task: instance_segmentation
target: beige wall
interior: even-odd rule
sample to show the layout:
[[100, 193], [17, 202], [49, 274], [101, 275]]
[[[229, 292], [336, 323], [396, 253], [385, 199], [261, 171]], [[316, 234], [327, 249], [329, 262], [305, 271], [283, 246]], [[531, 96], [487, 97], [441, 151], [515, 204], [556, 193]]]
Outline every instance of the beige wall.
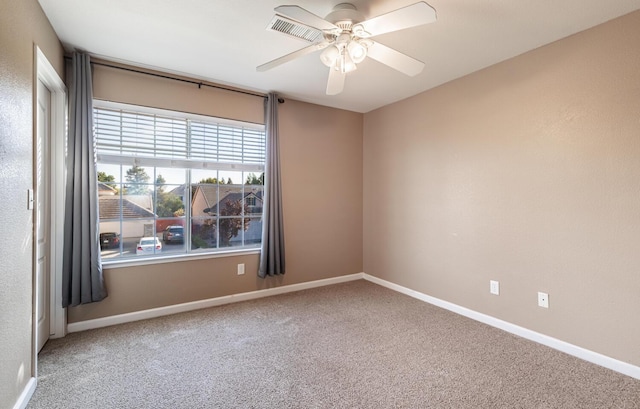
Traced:
[[0, 207], [3, 215], [0, 236], [0, 348], [0, 408], [12, 408], [32, 374], [32, 211], [27, 210], [27, 190], [33, 186], [32, 174], [33, 162], [33, 110], [35, 65], [34, 60], [34, 44], [38, 45], [63, 79], [63, 50], [36, 0], [0, 0], [0, 192]]
[[[626, 16], [365, 115], [364, 136], [364, 262], [365, 272], [441, 299], [475, 310], [635, 365], [640, 365], [640, 47], [640, 11]], [[537, 307], [537, 291], [550, 293], [550, 310]], [[500, 280], [501, 296], [489, 295], [489, 279]]]
[[[258, 254], [133, 267], [105, 269], [105, 277], [110, 296], [102, 302], [68, 309], [69, 323], [174, 304], [362, 272], [362, 114], [333, 109], [290, 100], [279, 106], [279, 120], [287, 272], [284, 277], [263, 279], [257, 278]], [[209, 88], [198, 89], [197, 86], [96, 66], [94, 72], [94, 97], [121, 102], [133, 102], [145, 105], [263, 123], [263, 99]], [[245, 263], [247, 273], [241, 277], [236, 274], [237, 263]]]

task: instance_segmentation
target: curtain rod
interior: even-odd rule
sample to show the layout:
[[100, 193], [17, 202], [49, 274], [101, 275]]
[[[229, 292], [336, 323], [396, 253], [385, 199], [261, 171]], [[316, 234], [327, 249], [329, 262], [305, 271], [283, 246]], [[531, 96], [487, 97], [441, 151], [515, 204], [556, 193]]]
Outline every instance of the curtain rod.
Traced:
[[139, 70], [100, 62], [93, 62], [92, 60], [91, 64], [103, 66], [146, 75], [188, 83], [196, 85], [200, 88], [204, 86], [239, 93], [258, 97], [263, 98], [268, 98], [265, 95], [236, 89], [227, 87], [200, 82], [194, 80], [190, 80], [176, 77]]
[[[90, 63], [94, 65], [98, 65], [121, 70], [167, 79], [198, 85], [198, 89], [203, 86], [234, 92], [266, 99], [266, 95], [236, 89], [197, 81], [160, 74], [115, 65], [99, 62], [90, 61]], [[278, 98], [278, 103], [284, 103], [284, 98]], [[71, 57], [65, 56], [64, 59], [71, 59]]]

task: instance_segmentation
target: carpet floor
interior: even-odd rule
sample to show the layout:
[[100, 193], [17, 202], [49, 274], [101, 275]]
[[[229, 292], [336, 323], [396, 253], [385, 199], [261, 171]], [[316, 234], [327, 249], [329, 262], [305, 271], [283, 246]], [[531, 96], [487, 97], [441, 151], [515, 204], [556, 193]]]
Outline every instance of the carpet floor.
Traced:
[[631, 378], [365, 281], [352, 282], [72, 334], [62, 339], [50, 340], [41, 352], [38, 361], [38, 386], [27, 408], [30, 408], [370, 408], [640, 408], [640, 381]]

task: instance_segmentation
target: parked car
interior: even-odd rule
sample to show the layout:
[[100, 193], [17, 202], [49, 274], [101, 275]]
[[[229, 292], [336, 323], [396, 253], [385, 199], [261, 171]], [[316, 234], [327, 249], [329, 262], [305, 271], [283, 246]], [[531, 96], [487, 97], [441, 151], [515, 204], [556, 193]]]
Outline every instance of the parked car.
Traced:
[[99, 234], [99, 238], [101, 249], [106, 249], [115, 248], [119, 247], [120, 242], [120, 238], [118, 234], [114, 232], [107, 232]]
[[163, 232], [163, 241], [166, 243], [184, 243], [184, 230], [183, 226], [176, 225], [172, 225], [167, 227]]
[[160, 241], [157, 237], [142, 237], [136, 247], [136, 255], [144, 255], [151, 254], [160, 253], [162, 249], [162, 245]]

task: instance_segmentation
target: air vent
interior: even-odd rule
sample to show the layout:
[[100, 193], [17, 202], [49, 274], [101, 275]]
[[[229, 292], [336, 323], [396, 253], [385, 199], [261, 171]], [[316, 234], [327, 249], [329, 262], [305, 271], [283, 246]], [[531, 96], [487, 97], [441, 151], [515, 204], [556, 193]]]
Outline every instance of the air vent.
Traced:
[[302, 24], [293, 20], [277, 15], [276, 15], [267, 27], [267, 30], [275, 31], [300, 39], [313, 43], [319, 40], [323, 37], [323, 32], [314, 28]]

